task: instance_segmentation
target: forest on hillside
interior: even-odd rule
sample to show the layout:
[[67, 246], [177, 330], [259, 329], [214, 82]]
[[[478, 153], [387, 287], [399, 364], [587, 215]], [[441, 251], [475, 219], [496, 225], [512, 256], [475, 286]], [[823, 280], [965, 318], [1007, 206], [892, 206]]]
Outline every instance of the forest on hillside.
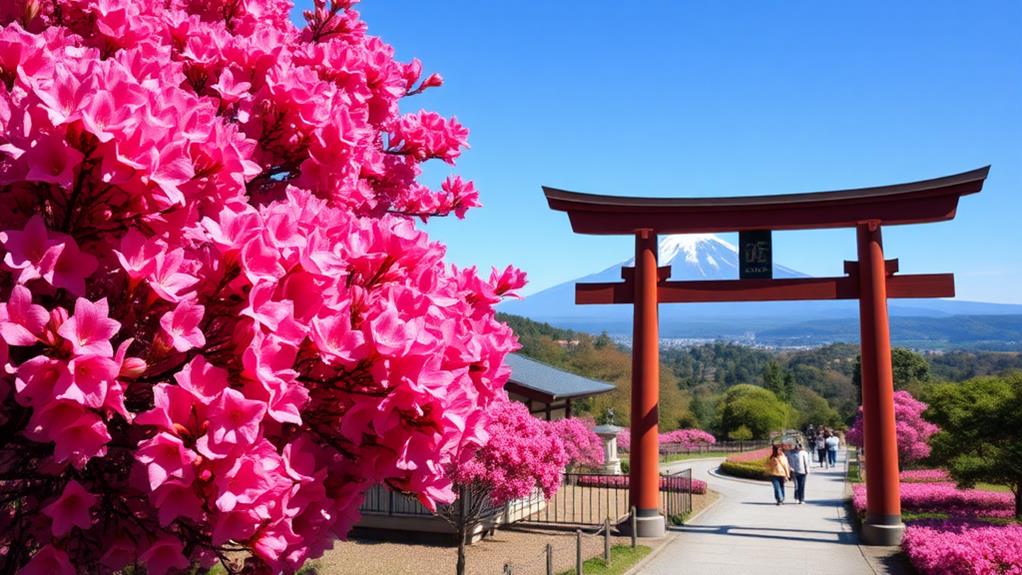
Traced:
[[[859, 350], [858, 345], [839, 343], [803, 350], [768, 350], [727, 342], [715, 342], [691, 347], [662, 350], [660, 376], [661, 393], [660, 424], [662, 431], [685, 427], [700, 427], [723, 437], [736, 433], [728, 416], [732, 401], [752, 386], [765, 389], [770, 393], [740, 398], [745, 402], [770, 401], [770, 405], [757, 405], [751, 411], [779, 411], [787, 427], [800, 427], [806, 424], [842, 426], [850, 423], [859, 404]], [[570, 372], [615, 384], [617, 391], [583, 401], [579, 410], [601, 421], [609, 407], [614, 409], [616, 423], [628, 425], [631, 359], [629, 350], [616, 344], [605, 334], [598, 336], [563, 329], [517, 316], [498, 314], [500, 320], [510, 324], [522, 346], [519, 353]], [[893, 353], [895, 387], [917, 393], [940, 381], [962, 381], [980, 375], [1001, 374], [1014, 370], [1022, 370], [1022, 354], [1014, 352], [953, 351], [923, 354], [896, 347]]]

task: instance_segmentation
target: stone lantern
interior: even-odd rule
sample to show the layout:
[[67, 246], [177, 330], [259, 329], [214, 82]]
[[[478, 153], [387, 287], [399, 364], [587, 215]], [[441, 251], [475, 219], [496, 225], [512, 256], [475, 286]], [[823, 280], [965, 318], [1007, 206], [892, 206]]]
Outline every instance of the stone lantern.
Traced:
[[610, 423], [595, 427], [593, 430], [601, 439], [603, 443], [605, 462], [603, 466], [602, 473], [607, 474], [619, 475], [622, 473], [621, 464], [617, 451], [617, 437], [619, 433], [623, 428]]

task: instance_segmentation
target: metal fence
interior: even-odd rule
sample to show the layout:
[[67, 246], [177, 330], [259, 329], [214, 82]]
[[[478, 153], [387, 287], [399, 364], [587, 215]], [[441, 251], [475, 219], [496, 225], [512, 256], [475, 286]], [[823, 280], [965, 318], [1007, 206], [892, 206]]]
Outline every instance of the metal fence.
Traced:
[[[360, 509], [361, 515], [373, 515], [402, 517], [432, 517], [436, 515], [420, 503], [417, 499], [391, 489], [385, 485], [379, 484], [370, 488], [367, 492]], [[507, 507], [503, 505], [494, 505], [488, 502], [483, 507], [480, 519], [484, 520], [492, 518], [505, 512]], [[465, 496], [472, 497], [470, 492]]]
[[661, 476], [660, 495], [661, 510], [671, 523], [680, 523], [692, 510], [692, 469], [685, 469], [670, 475]]
[[716, 453], [734, 453], [758, 449], [770, 446], [770, 441], [763, 441], [724, 441], [713, 444], [701, 444], [693, 446], [685, 446], [678, 444], [665, 443], [660, 445], [660, 455]]
[[[629, 476], [585, 473], [564, 473], [562, 483], [556, 494], [546, 501], [537, 489], [530, 497], [516, 500], [500, 506], [488, 505], [482, 515], [484, 519], [499, 517], [501, 522], [522, 521], [535, 524], [583, 526], [596, 527], [603, 525], [607, 518], [615, 524], [629, 516]], [[360, 509], [363, 515], [402, 517], [430, 517], [435, 515], [415, 499], [394, 491], [383, 485], [376, 485], [368, 491]], [[678, 521], [692, 510], [692, 469], [685, 469], [668, 475], [660, 475], [659, 509], [669, 520]]]
[[[553, 497], [545, 501], [540, 497], [508, 503], [509, 515], [522, 518], [526, 522], [540, 524], [590, 526], [601, 526], [608, 517], [614, 524], [629, 516], [629, 477], [625, 475], [610, 475], [575, 473], [565, 473], [561, 487]], [[692, 508], [692, 488], [691, 469], [686, 469], [670, 475], [662, 475], [660, 479], [659, 509], [665, 516], [676, 520], [688, 514]]]

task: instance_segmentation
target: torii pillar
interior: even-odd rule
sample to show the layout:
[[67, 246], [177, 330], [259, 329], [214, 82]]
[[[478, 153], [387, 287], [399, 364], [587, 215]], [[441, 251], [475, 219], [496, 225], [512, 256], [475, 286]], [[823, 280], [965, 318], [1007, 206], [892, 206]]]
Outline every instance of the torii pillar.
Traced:
[[872, 221], [857, 225], [858, 276], [861, 348], [861, 387], [863, 418], [864, 446], [869, 459], [866, 466], [867, 498], [867, 514], [862, 526], [864, 539], [874, 544], [885, 545], [898, 545], [905, 530], [901, 519], [898, 453], [895, 422], [892, 355], [887, 304], [887, 267], [884, 259], [880, 222]]
[[[575, 233], [634, 236], [636, 244], [635, 268], [622, 270], [624, 282], [576, 284], [576, 304], [634, 304], [632, 381], [630, 503], [636, 510], [638, 536], [658, 536], [664, 534], [664, 518], [659, 512], [658, 427], [658, 303], [859, 299], [860, 314], [863, 415], [866, 454], [867, 511], [862, 533], [866, 544], [898, 545], [904, 529], [901, 519], [890, 341], [887, 298], [954, 297], [953, 274], [897, 275], [898, 260], [884, 260], [880, 226], [915, 224], [953, 220], [961, 196], [980, 192], [989, 171], [988, 167], [934, 179], [887, 186], [811, 193], [715, 198], [645, 198], [585, 194], [543, 187], [551, 209], [567, 212]], [[657, 233], [707, 233], [761, 230], [793, 230], [855, 228], [859, 261], [846, 263], [844, 277], [699, 281], [667, 281], [670, 269], [657, 267]]]
[[[658, 426], [659, 383], [658, 276], [658, 247], [657, 234], [649, 228], [635, 231], [634, 302], [632, 376], [630, 473], [629, 494], [630, 503], [636, 510], [636, 535], [642, 537], [659, 537], [665, 534], [665, 517], [659, 513], [659, 449]], [[630, 531], [630, 521], [621, 526]]]

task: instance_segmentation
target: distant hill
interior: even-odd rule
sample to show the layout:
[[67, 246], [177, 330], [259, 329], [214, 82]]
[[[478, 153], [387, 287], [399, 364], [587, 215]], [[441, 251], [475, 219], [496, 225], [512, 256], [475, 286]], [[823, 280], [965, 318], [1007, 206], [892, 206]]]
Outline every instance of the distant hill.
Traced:
[[[703, 303], [660, 306], [662, 337], [683, 338], [754, 338], [758, 342], [798, 341], [798, 345], [817, 345], [835, 341], [858, 341], [858, 303], [853, 300], [835, 301]], [[971, 346], [986, 349], [1017, 349], [1022, 338], [1016, 337], [1022, 305], [1002, 304], [935, 299], [901, 299], [888, 302], [895, 338], [907, 343], [918, 341], [921, 347]], [[499, 305], [499, 311], [522, 316], [561, 327], [594, 334], [605, 331], [613, 335], [629, 335], [631, 331], [632, 307], [628, 305], [597, 305], [579, 306], [574, 304], [574, 284], [581, 282], [612, 282], [621, 280], [621, 267], [634, 265], [631, 258], [599, 272], [575, 279], [541, 291], [520, 301], [508, 301]], [[738, 255], [735, 246], [712, 234], [664, 235], [659, 243], [659, 264], [671, 266], [671, 278], [677, 280], [705, 280], [738, 279]], [[775, 263], [774, 278], [807, 277], [803, 272]], [[1006, 319], [992, 319], [996, 316], [1014, 316]]]

